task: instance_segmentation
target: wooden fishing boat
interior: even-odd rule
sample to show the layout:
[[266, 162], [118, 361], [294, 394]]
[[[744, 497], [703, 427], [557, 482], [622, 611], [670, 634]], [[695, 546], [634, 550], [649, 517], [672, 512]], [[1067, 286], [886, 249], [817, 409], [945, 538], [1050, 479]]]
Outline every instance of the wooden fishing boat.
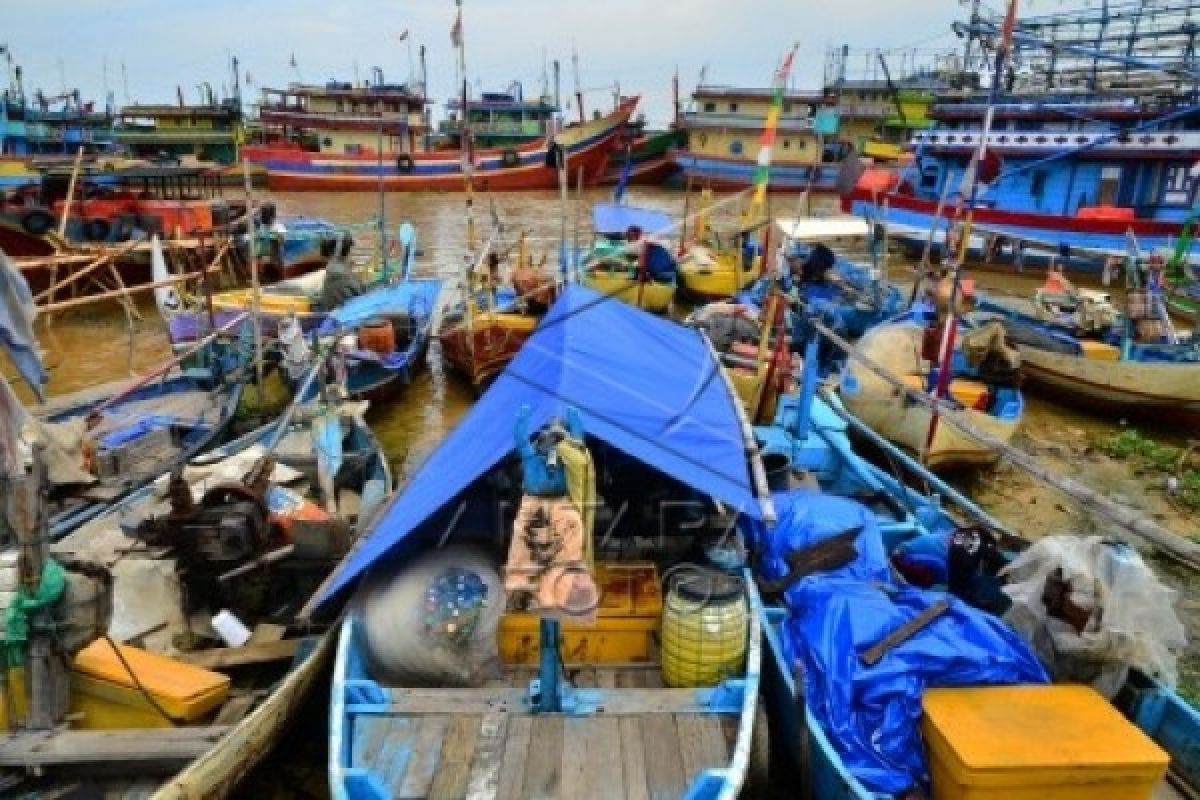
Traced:
[[1159, 420], [1177, 420], [1185, 424], [1200, 422], [1200, 343], [1189, 342], [1181, 344], [1123, 342], [1124, 321], [1116, 330], [1101, 331], [1101, 335], [1088, 337], [995, 303], [987, 303], [983, 307], [996, 314], [1021, 352], [1022, 370], [1033, 384], [1040, 386], [1057, 398], [1069, 400], [1090, 410], [1101, 410]]
[[[944, 552], [944, 547], [923, 548], [923, 543], [942, 541], [965, 525], [981, 525], [996, 537], [1006, 560], [1029, 545], [954, 489], [840, 407], [836, 396], [803, 398], [800, 394], [783, 399], [774, 424], [754, 429], [765, 461], [778, 465], [767, 474], [775, 476], [780, 519], [815, 520], [809, 544], [818, 544], [839, 533], [843, 516], [855, 520], [855, 543], [840, 559], [827, 560], [800, 580], [820, 583], [831, 572], [833, 579], [857, 554], [870, 553], [903, 566], [901, 553]], [[853, 767], [839, 738], [848, 732], [823, 724], [822, 698], [809, 696], [786, 601], [766, 599], [764, 631], [767, 643], [763, 676], [764, 702], [770, 712], [773, 747], [772, 778], [822, 800], [875, 800], [912, 795], [876, 791]], [[1190, 797], [1200, 779], [1200, 763], [1189, 744], [1200, 734], [1200, 714], [1172, 690], [1134, 668], [1113, 702], [1118, 710], [1170, 754], [1170, 777], [1155, 788], [1154, 798]], [[864, 460], [853, 448], [848, 433], [864, 434], [890, 457], [890, 471]], [[884, 654], [879, 675], [893, 670]], [[760, 586], [775, 576], [759, 569]], [[948, 790], [938, 788], [939, 773], [934, 772], [934, 796]], [[926, 486], [927, 495], [908, 487]], [[864, 538], [863, 529], [874, 529]]]
[[1200, 326], [1200, 284], [1194, 284], [1188, 287], [1179, 288], [1164, 294], [1164, 300], [1170, 311], [1187, 319], [1194, 324]]
[[[928, 441], [934, 413], [927, 407], [911, 401], [893, 385], [859, 362], [851, 355], [841, 375], [839, 386], [844, 403], [852, 413], [889, 440], [922, 457], [923, 462], [933, 469], [995, 464], [1000, 455], [949, 425], [937, 425], [932, 442]], [[960, 414], [973, 427], [1003, 442], [1011, 442], [1019, 427], [1025, 405], [1015, 382], [1010, 385], [994, 383], [966, 364], [962, 357], [961, 335], [956, 349], [948, 396], [961, 406]], [[928, 328], [923, 322], [903, 318], [877, 326], [867, 332], [854, 348], [856, 352], [895, 376], [911, 390], [929, 393], [932, 388], [931, 362], [923, 350]]]
[[703, 301], [713, 301], [731, 298], [754, 283], [759, 277], [761, 266], [757, 264], [745, 264], [741, 252], [724, 251], [720, 248], [712, 249], [699, 244], [688, 249], [680, 261], [679, 275], [681, 288], [687, 296]]
[[[464, 154], [456, 150], [388, 153], [383, 160], [383, 175], [380, 179], [380, 156], [372, 151], [359, 154], [313, 152], [282, 144], [243, 147], [243, 157], [266, 168], [269, 188], [279, 191], [376, 191], [382, 180], [386, 191], [463, 191], [468, 183], [463, 171]], [[618, 145], [621, 131], [636, 106], [637, 98], [625, 100], [615, 110], [597, 119], [574, 125], [546, 138], [509, 147], [476, 150], [473, 155], [472, 183], [489, 191], [549, 189], [557, 187], [559, 155], [565, 156], [567, 172], [572, 178], [582, 172], [584, 185], [593, 185], [603, 174], [610, 155]], [[318, 123], [311, 115], [303, 115], [308, 119], [292, 121], [292, 126]], [[372, 132], [378, 123], [370, 123]]]
[[[642, 240], [641, 236], [658, 236], [668, 233], [674, 226], [670, 216], [663, 212], [616, 203], [600, 203], [593, 206], [593, 227], [596, 237], [580, 269], [580, 283], [605, 296], [613, 297], [652, 313], [666, 313], [670, 309], [676, 290], [676, 260], [665, 247], [656, 241]], [[631, 232], [636, 236], [636, 240], [629, 239]]]
[[[266, 284], [258, 292], [259, 328], [265, 336], [277, 336], [280, 322], [286, 319], [295, 319], [306, 333], [318, 329], [334, 309], [321, 308], [321, 292], [326, 280], [326, 273], [324, 267], [299, 276]], [[212, 324], [221, 325], [236, 315], [249, 313], [255, 307], [255, 292], [251, 287], [213, 293], [211, 300], [211, 315], [206, 301], [197, 300], [195, 304], [200, 307], [178, 310], [162, 309], [167, 320], [170, 339], [176, 348], [186, 345], [205, 332]], [[411, 274], [416, 254], [416, 231], [412, 223], [403, 223], [398, 229], [397, 239], [400, 249], [396, 262], [382, 267], [377, 263], [352, 269], [355, 275], [371, 290], [387, 287]]]
[[[180, 493], [168, 475], [55, 545], [53, 555], [107, 565], [113, 576], [114, 613], [108, 636], [85, 649], [73, 661], [70, 728], [50, 732], [10, 732], [5, 736], [0, 765], [24, 797], [57, 797], [68, 785], [112, 797], [226, 797], [283, 735], [307, 693], [323, 672], [334, 649], [333, 639], [318, 626], [292, 624], [294, 612], [350, 545], [353, 536], [382, 505], [392, 486], [387, 462], [361, 417], [362, 408], [344, 407], [297, 426], [281, 419], [279, 428], [262, 430], [250, 447], [222, 449], [184, 469], [178, 477], [198, 505], [192, 512], [175, 505], [165, 517], [160, 492]], [[221, 643], [206, 620], [218, 608], [227, 609], [252, 629], [244, 644]], [[187, 537], [207, 537], [218, 520], [230, 534], [221, 546], [206, 538], [198, 551], [174, 535], [186, 525]], [[267, 527], [244, 539], [231, 534], [242, 524]], [[341, 448], [340, 459], [322, 464], [316, 449], [328, 456], [330, 444]], [[260, 510], [245, 516], [248, 503]], [[211, 627], [231, 631], [214, 619]]]
[[212, 358], [207, 368], [172, 369], [137, 380], [113, 383], [50, 399], [36, 410], [36, 420], [30, 424], [32, 437], [43, 441], [54, 454], [49, 477], [52, 486], [49, 530], [53, 537], [61, 536], [107, 509], [175, 465], [187, 461], [224, 442], [233, 427], [245, 385], [245, 376], [237, 366], [227, 372], [219, 357]]
[[515, 310], [498, 310], [472, 311], [468, 318], [462, 310], [447, 313], [438, 335], [442, 356], [448, 365], [470, 380], [475, 388], [483, 388], [510, 363], [541, 320], [539, 316]]
[[[736, 565], [706, 574], [723, 586], [691, 608], [727, 601], [750, 612], [728, 640], [715, 620], [708, 633], [733, 644], [732, 657], [706, 677], [676, 672], [678, 664], [695, 656], [674, 639], [676, 582], [659, 589], [659, 576], [678, 566], [726, 520], [716, 504], [743, 507], [752, 518], [770, 517], [769, 499], [759, 506], [745, 449], [746, 430], [733, 394], [723, 381], [707, 380], [717, 364], [700, 334], [569, 285], [525, 348], [419, 470], [324, 590], [321, 598], [335, 598], [369, 570], [371, 577], [342, 625], [331, 696], [330, 787], [334, 798], [465, 796], [590, 798], [639, 797], [735, 798], [765, 768], [766, 720], [758, 706], [758, 597], [746, 572]], [[661, 504], [639, 502], [605, 537], [595, 536], [594, 560], [599, 592], [595, 623], [543, 618], [486, 594], [500, 615], [497, 627], [462, 620], [504, 663], [489, 679], [459, 683], [397, 679], [372, 620], [395, 617], [385, 588], [405, 579], [406, 569], [470, 543], [505, 542], [510, 524], [488, 511], [445, 526], [456, 499], [508, 502], [494, 493], [512, 461], [515, 428], [502, 420], [523, 418], [534, 429], [561, 411], [563, 401], [577, 406], [598, 481], [596, 519], [609, 519], [625, 498], [661, 498]], [[686, 531], [666, 509], [682, 496], [694, 497], [698, 527]], [[427, 615], [419, 651], [434, 650], [440, 625]], [[473, 580], [451, 560], [431, 574], [457, 574], [465, 587]], [[474, 649], [457, 651], [461, 664], [475, 663], [479, 655]], [[661, 530], [654, 542], [642, 541], [636, 531]], [[666, 367], [679, 379], [664, 383], [659, 377]], [[634, 416], [616, 412], [633, 404], [642, 410]], [[472, 560], [470, 569], [492, 570]]]

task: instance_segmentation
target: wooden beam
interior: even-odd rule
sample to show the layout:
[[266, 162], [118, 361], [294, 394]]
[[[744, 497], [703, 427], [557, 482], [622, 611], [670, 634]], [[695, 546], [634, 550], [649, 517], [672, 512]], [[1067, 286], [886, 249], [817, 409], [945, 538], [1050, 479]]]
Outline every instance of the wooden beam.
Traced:
[[226, 726], [201, 726], [193, 727], [117, 730], [25, 732], [0, 735], [0, 766], [19, 769], [76, 768], [94, 769], [109, 774], [172, 774], [209, 750], [230, 728]]
[[218, 648], [181, 654], [177, 659], [189, 664], [211, 670], [219, 670], [242, 666], [266, 663], [291, 659], [297, 652], [301, 639], [287, 639], [287, 640], [252, 643], [233, 648]]

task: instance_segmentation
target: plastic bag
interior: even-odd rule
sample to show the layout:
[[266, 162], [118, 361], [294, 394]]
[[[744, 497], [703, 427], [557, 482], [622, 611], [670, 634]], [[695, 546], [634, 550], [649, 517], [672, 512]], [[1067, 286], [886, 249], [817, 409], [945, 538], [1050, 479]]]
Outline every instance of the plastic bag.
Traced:
[[[1130, 667], [1136, 667], [1173, 688], [1177, 681], [1177, 657], [1187, 643], [1186, 633], [1174, 610], [1176, 593], [1162, 584], [1132, 547], [1098, 537], [1064, 536], [1047, 537], [1033, 544], [1004, 570], [1010, 584], [1003, 588], [1014, 604], [1004, 618], [1034, 645], [1035, 650], [1056, 680], [1086, 682], [1111, 699], [1123, 684]], [[1051, 614], [1046, 601], [1065, 607]], [[1056, 584], [1062, 598], [1054, 599]]]
[[371, 574], [357, 597], [367, 658], [374, 679], [391, 685], [410, 687], [428, 686], [445, 687], [478, 686], [499, 673], [498, 626], [507, 601], [493, 560], [474, 548], [459, 546], [428, 552], [395, 569]]
[[[1045, 671], [1025, 643], [1002, 621], [945, 594], [907, 588], [891, 591], [861, 581], [820, 576], [803, 580], [787, 593], [791, 616], [786, 625], [785, 649], [803, 665], [808, 705], [850, 771], [872, 792], [901, 793], [928, 779], [920, 725], [923, 695], [925, 688], [1048, 682]], [[874, 666], [865, 666], [857, 656], [943, 598], [949, 600], [949, 609], [889, 652]]]

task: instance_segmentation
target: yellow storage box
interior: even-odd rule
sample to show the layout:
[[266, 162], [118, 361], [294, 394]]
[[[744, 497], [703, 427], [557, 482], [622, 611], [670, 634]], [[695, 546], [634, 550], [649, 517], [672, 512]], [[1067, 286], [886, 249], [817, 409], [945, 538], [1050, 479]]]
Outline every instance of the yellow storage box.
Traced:
[[[71, 691], [71, 710], [78, 715], [74, 728], [103, 729], [140, 727], [169, 727], [172, 723], [181, 724], [194, 722], [223, 704], [229, 694], [230, 679], [226, 676], [130, 646], [119, 645], [122, 661], [106, 639], [98, 639], [78, 654], [73, 665]], [[144, 694], [143, 689], [172, 720], [166, 720]]]
[[[654, 564], [646, 562], [597, 563], [594, 576], [601, 596], [595, 626], [566, 623], [561, 626], [563, 659], [569, 666], [651, 662], [654, 657], [654, 640], [658, 630], [662, 609], [662, 597], [659, 576]], [[511, 612], [503, 615], [499, 629], [499, 646], [502, 662], [512, 665], [537, 665], [539, 656], [539, 614], [526, 612]]]
[[1103, 342], [1093, 340], [1081, 339], [1079, 343], [1081, 347], [1083, 357], [1090, 360], [1119, 361], [1121, 352], [1119, 347]]
[[1128, 721], [1102, 696], [1087, 686], [1018, 686], [928, 690], [924, 697], [923, 735], [928, 749], [934, 800], [1148, 800], [1166, 772], [1170, 757], [1145, 734]]

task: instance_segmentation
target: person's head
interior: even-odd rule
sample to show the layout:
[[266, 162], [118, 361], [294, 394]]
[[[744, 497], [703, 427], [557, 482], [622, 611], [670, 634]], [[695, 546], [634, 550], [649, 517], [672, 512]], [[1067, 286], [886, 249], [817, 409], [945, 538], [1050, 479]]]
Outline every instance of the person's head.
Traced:
[[567, 438], [567, 432], [560, 419], [555, 418], [549, 421], [535, 436], [535, 449], [543, 455], [549, 455], [560, 442]]
[[642, 228], [637, 225], [630, 225], [626, 231], [626, 240], [630, 242], [637, 242], [642, 238], [643, 232]]

